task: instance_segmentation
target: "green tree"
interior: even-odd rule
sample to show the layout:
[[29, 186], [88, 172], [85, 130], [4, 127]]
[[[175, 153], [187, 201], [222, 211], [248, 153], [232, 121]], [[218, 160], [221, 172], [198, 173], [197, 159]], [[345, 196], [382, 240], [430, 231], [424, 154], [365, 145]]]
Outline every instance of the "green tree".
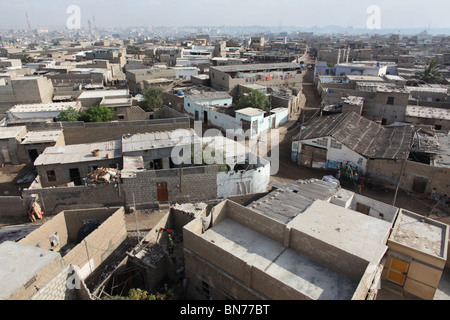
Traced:
[[270, 102], [268, 97], [262, 92], [258, 90], [254, 89], [248, 89], [250, 90], [246, 93], [241, 95], [236, 105], [236, 109], [241, 109], [249, 107], [256, 108], [266, 111], [270, 111]]
[[162, 95], [164, 91], [162, 88], [158, 87], [150, 87], [144, 94], [144, 99], [145, 100], [141, 101], [140, 106], [143, 110], [148, 112], [153, 111], [162, 107], [163, 106], [163, 102]]
[[99, 105], [97, 106], [89, 107], [89, 108], [81, 113], [80, 121], [81, 120], [85, 122], [107, 122], [111, 120], [114, 114], [114, 109], [103, 105]]
[[28, 54], [23, 54], [25, 55], [22, 55], [21, 59], [22, 63], [31, 63], [35, 62], [34, 58], [32, 57]]
[[238, 42], [237, 41], [233, 39], [229, 39], [226, 43], [226, 47], [238, 47], [240, 46]]
[[131, 45], [129, 45], [126, 50], [127, 54], [141, 55], [141, 51], [139, 47]]
[[72, 107], [71, 107], [66, 110], [62, 111], [61, 111], [58, 117], [56, 117], [56, 121], [61, 122], [71, 122], [78, 121], [80, 118], [80, 114], [77, 110]]
[[414, 77], [415, 78], [423, 81], [429, 84], [443, 84], [446, 82], [444, 78], [440, 72], [439, 71], [439, 63], [436, 59], [432, 59], [426, 69], [422, 72], [417, 72]]

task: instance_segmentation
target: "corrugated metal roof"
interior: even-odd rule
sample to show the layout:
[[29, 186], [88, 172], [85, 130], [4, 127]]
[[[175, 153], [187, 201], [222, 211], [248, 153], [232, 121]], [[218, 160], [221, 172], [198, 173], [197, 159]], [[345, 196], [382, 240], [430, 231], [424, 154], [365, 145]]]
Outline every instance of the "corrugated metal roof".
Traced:
[[409, 149], [413, 136], [413, 130], [412, 126], [404, 126], [388, 128], [361, 116], [354, 112], [349, 113], [344, 113], [316, 118], [307, 126], [306, 130], [302, 130], [293, 140], [307, 140], [324, 137], [332, 137], [337, 140], [348, 148], [363, 156], [370, 158], [395, 159], [406, 159], [408, 156]]
[[247, 207], [257, 212], [284, 223], [288, 223], [299, 214], [303, 213], [316, 199], [325, 200], [337, 191], [340, 188], [331, 182], [315, 179], [309, 180], [300, 180], [283, 184], [275, 183], [271, 183], [276, 189], [265, 196], [253, 202], [249, 205]]

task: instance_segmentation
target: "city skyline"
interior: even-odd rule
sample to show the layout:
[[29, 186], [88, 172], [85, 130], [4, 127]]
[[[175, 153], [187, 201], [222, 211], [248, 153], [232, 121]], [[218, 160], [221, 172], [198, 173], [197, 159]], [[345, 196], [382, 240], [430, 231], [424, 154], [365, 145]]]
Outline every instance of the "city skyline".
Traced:
[[0, 16], [0, 28], [28, 28], [27, 15], [32, 29], [49, 27], [64, 26], [70, 14], [66, 9], [73, 4], [79, 7], [81, 27], [87, 27], [89, 20], [100, 28], [123, 28], [141, 26], [169, 26], [180, 27], [188, 25], [195, 26], [253, 26], [257, 25], [277, 27], [292, 26], [301, 28], [324, 27], [332, 25], [342, 27], [367, 28], [367, 22], [372, 13], [368, 7], [375, 6], [379, 8], [380, 29], [437, 29], [450, 28], [446, 7], [450, 8], [447, 0], [435, 0], [426, 2], [415, 0], [410, 1], [360, 0], [343, 0], [337, 5], [333, 0], [323, 0], [319, 2], [284, 0], [248, 0], [244, 1], [230, 0], [197, 0], [187, 3], [180, 0], [167, 1], [159, 0], [142, 1], [138, 0], [130, 0], [126, 2], [115, 0], [99, 0], [92, 2], [85, 0], [74, 1], [70, 0], [24, 0], [12, 1], [0, 0], [1, 11]]

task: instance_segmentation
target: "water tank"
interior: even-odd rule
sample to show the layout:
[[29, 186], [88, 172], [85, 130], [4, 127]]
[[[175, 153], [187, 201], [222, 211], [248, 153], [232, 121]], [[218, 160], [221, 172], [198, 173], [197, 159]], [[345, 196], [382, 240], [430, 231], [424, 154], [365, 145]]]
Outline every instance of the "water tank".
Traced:
[[182, 91], [178, 91], [178, 96], [181, 96], [179, 97], [184, 96], [184, 92]]
[[377, 62], [377, 67], [380, 67], [380, 62]]

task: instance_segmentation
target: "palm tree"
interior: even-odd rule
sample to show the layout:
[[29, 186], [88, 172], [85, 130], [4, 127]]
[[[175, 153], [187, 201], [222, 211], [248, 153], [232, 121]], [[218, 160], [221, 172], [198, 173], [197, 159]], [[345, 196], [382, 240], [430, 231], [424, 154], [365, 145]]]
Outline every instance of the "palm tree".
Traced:
[[429, 64], [427, 68], [422, 72], [416, 72], [414, 78], [421, 80], [429, 84], [441, 84], [445, 82], [445, 80], [442, 75], [439, 71], [439, 63], [436, 59], [432, 59]]

